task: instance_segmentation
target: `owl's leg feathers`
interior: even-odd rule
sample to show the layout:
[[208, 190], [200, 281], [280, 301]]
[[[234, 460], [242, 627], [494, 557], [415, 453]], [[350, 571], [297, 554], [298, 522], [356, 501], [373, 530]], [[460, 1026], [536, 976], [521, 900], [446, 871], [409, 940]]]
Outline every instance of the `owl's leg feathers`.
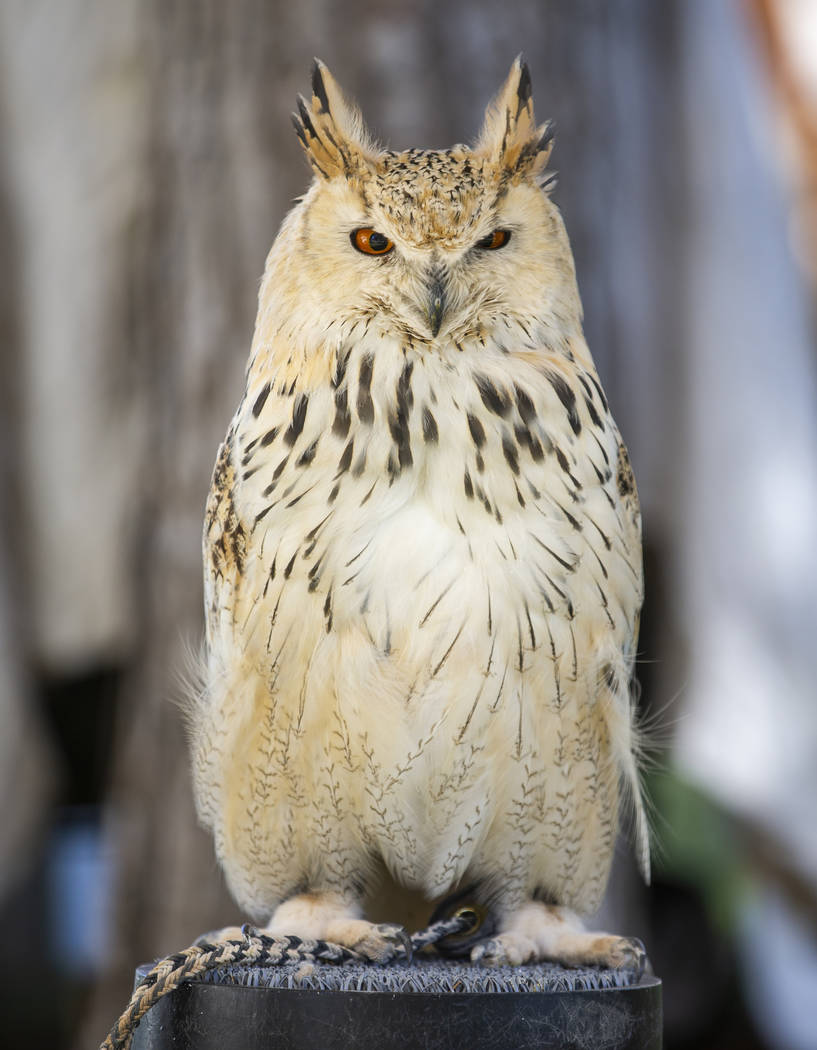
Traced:
[[643, 944], [636, 939], [586, 931], [577, 915], [569, 909], [529, 900], [521, 907], [501, 918], [497, 935], [476, 945], [471, 954], [472, 961], [487, 965], [516, 965], [540, 961], [552, 961], [567, 967], [594, 966], [643, 972], [647, 959]]
[[346, 947], [375, 962], [386, 962], [394, 956], [398, 948], [402, 946], [411, 954], [411, 944], [408, 935], [402, 926], [386, 923], [372, 923], [360, 917], [360, 907], [333, 890], [298, 894], [280, 904], [263, 932], [272, 936], [295, 935], [304, 939], [324, 940]]

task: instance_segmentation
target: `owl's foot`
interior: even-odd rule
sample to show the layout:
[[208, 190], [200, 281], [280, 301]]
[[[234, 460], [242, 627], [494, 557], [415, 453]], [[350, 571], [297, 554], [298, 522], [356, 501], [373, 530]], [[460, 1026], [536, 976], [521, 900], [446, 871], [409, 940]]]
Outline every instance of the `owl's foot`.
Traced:
[[351, 949], [370, 961], [385, 963], [394, 957], [402, 947], [406, 950], [407, 958], [411, 958], [411, 944], [409, 936], [402, 926], [385, 923], [373, 923], [359, 917], [359, 907], [350, 904], [334, 891], [299, 894], [279, 905], [264, 932], [272, 936], [293, 934], [305, 939], [320, 939]]
[[411, 960], [412, 948], [410, 937], [404, 927], [394, 924], [383, 923], [377, 924], [360, 919], [336, 920], [331, 926], [326, 938], [333, 943], [340, 944], [355, 951], [371, 961], [381, 963], [389, 962], [401, 948], [405, 949], [407, 959]]
[[566, 967], [597, 966], [606, 968], [631, 970], [640, 976], [648, 962], [644, 945], [637, 939], [585, 931], [578, 917], [568, 909], [531, 901], [500, 921], [500, 933], [476, 945], [471, 954], [472, 961], [486, 966], [515, 965], [540, 961], [552, 961]]

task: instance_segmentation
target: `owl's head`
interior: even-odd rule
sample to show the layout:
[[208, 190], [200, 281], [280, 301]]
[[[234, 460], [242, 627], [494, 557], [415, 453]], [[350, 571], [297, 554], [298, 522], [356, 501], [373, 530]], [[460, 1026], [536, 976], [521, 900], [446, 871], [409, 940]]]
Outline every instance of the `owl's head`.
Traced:
[[315, 320], [377, 323], [421, 343], [447, 345], [514, 327], [516, 318], [529, 328], [539, 314], [551, 324], [555, 315], [567, 330], [581, 322], [571, 254], [559, 213], [546, 194], [550, 178], [545, 170], [552, 143], [551, 125], [535, 123], [528, 67], [518, 57], [499, 93], [487, 109], [482, 129], [473, 147], [458, 145], [448, 150], [381, 150], [371, 140], [358, 110], [346, 100], [327, 68], [317, 60], [313, 70], [311, 102], [301, 97], [293, 124], [315, 174], [313, 185], [289, 217], [270, 256], [269, 285], [286, 286], [302, 307], [305, 299]]

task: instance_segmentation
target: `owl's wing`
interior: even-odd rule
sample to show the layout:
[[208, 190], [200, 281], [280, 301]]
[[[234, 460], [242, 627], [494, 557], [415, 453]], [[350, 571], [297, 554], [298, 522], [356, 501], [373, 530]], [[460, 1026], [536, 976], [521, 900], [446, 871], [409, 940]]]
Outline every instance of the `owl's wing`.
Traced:
[[[310, 572], [309, 556], [319, 527], [327, 524], [327, 504], [337, 464], [328, 460], [334, 402], [329, 392], [299, 387], [285, 369], [274, 378], [263, 379], [263, 368], [250, 368], [247, 390], [218, 453], [206, 508], [203, 541], [205, 605], [208, 649], [213, 670], [225, 662], [240, 663], [251, 647], [263, 655], [276, 646], [276, 636], [292, 627], [289, 649], [296, 643], [303, 658], [308, 647], [307, 618], [313, 628], [323, 620], [322, 599], [317, 590], [317, 570]], [[263, 640], [258, 634], [266, 623]]]
[[[576, 358], [568, 366], [551, 356], [541, 373], [546, 382], [520, 381], [515, 412], [505, 416], [513, 425], [519, 455], [512, 457], [521, 494], [534, 504], [537, 512], [547, 523], [545, 530], [534, 528], [534, 539], [542, 548], [547, 534], [545, 586], [556, 578], [571, 600], [562, 604], [562, 629], [572, 633], [574, 609], [579, 610], [586, 634], [581, 644], [588, 658], [586, 667], [607, 720], [610, 746], [633, 807], [636, 855], [644, 877], [649, 877], [649, 845], [648, 826], [638, 778], [639, 738], [635, 715], [633, 678], [643, 587], [640, 508], [630, 460], [584, 345], [575, 344]], [[534, 549], [531, 562], [535, 570], [542, 554]], [[559, 580], [560, 567], [564, 565], [567, 576]]]
[[237, 468], [234, 462], [235, 428], [232, 424], [223, 442], [219, 448], [206, 506], [203, 539], [205, 608], [207, 641], [209, 650], [213, 647], [217, 638], [225, 628], [232, 626], [246, 563], [248, 530], [236, 507]]
[[635, 480], [626, 446], [616, 431], [617, 442], [615, 476], [615, 496], [618, 504], [621, 527], [622, 546], [636, 584], [633, 596], [634, 612], [631, 636], [623, 654], [630, 665], [632, 679], [634, 672], [634, 663], [638, 639], [641, 604], [643, 600], [642, 539], [640, 505]]

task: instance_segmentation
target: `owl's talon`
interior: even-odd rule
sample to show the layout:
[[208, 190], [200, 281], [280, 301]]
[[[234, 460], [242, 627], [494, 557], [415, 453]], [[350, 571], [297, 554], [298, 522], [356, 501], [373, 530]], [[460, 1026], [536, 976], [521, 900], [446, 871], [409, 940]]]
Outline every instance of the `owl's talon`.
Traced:
[[633, 937], [616, 938], [617, 943], [610, 956], [609, 964], [611, 968], [617, 969], [632, 970], [640, 978], [649, 966], [648, 972], [652, 972], [652, 968], [648, 958], [645, 946], [639, 938]]
[[400, 942], [405, 952], [406, 962], [410, 964], [412, 962], [413, 954], [413, 946], [411, 938], [406, 929], [402, 926], [398, 926], [396, 935]]
[[491, 967], [513, 965], [520, 965], [535, 957], [535, 946], [526, 939], [504, 935], [499, 935], [479, 942], [471, 951], [471, 962], [482, 966]]
[[401, 947], [405, 952], [406, 960], [410, 963], [412, 959], [413, 949], [411, 939], [406, 929], [402, 925], [396, 924], [382, 923], [375, 926], [376, 931], [384, 940], [394, 947], [387, 959], [381, 959], [377, 961], [387, 961], [400, 951]]

